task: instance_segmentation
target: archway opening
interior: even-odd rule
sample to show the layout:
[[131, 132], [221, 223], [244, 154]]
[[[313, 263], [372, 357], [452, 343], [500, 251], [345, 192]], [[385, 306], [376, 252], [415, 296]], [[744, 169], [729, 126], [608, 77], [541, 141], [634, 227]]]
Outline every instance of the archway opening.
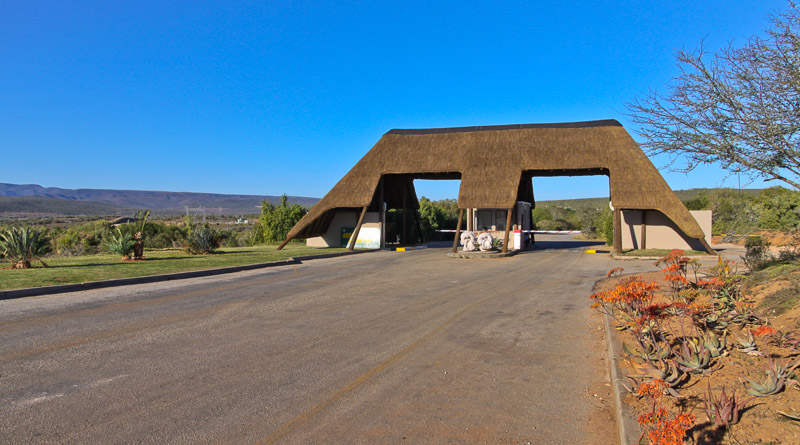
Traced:
[[384, 217], [385, 225], [385, 245], [390, 246], [401, 246], [446, 241], [452, 242], [453, 234], [439, 231], [445, 229], [455, 229], [458, 213], [458, 196], [461, 174], [457, 172], [451, 173], [420, 173], [383, 176], [385, 211]]
[[613, 242], [613, 213], [609, 205], [610, 197], [609, 177], [607, 171], [586, 170], [566, 172], [551, 171], [543, 172], [537, 171], [525, 172], [531, 179], [536, 202], [531, 211], [531, 220], [536, 249], [569, 248], [577, 248], [589, 246], [604, 246]]

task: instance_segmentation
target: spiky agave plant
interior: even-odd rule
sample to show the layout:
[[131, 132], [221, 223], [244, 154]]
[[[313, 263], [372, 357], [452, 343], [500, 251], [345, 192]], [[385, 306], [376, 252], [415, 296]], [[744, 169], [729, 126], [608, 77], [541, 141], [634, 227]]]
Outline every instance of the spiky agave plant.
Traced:
[[211, 228], [207, 223], [194, 229], [187, 239], [186, 248], [189, 253], [196, 254], [207, 254], [212, 253], [219, 247], [221, 239], [221, 234], [218, 230]]
[[32, 260], [38, 260], [45, 268], [48, 265], [40, 258], [50, 252], [50, 245], [44, 232], [27, 227], [19, 228], [13, 227], [0, 234], [0, 250], [10, 259], [13, 264], [12, 268], [21, 269], [25, 269], [30, 268]]
[[111, 235], [105, 245], [106, 250], [110, 252], [121, 256], [123, 260], [129, 259], [130, 255], [134, 248], [135, 241], [130, 233], [123, 234], [119, 228], [116, 229], [117, 235]]

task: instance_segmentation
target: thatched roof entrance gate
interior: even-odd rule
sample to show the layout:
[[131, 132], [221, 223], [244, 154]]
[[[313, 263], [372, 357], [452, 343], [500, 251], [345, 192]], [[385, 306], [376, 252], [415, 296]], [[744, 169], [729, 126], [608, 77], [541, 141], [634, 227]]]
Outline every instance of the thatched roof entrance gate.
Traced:
[[518, 200], [533, 202], [532, 176], [608, 175], [610, 179], [610, 198], [614, 207], [615, 223], [614, 248], [621, 252], [620, 210], [658, 210], [677, 225], [685, 236], [698, 240], [709, 252], [713, 252], [706, 242], [700, 227], [651, 162], [619, 122], [615, 120], [597, 121], [553, 124], [534, 124], [389, 131], [376, 144], [291, 230], [281, 248], [291, 239], [315, 237], [326, 232], [334, 211], [380, 211], [382, 202], [386, 202], [388, 208], [402, 208], [404, 198], [409, 208], [418, 208], [412, 179], [461, 179], [458, 201], [460, 209], [479, 208], [512, 209]]

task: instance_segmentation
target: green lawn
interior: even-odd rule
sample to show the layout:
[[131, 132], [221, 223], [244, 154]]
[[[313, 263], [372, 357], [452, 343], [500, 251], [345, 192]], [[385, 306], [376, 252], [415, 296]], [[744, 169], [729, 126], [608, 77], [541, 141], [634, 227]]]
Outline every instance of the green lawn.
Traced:
[[[298, 243], [288, 245], [280, 252], [275, 245], [234, 248], [221, 248], [217, 253], [209, 255], [191, 255], [181, 250], [150, 251], [145, 249], [145, 261], [123, 262], [119, 256], [105, 254], [74, 257], [46, 258], [47, 268], [42, 267], [38, 262], [34, 262], [34, 268], [25, 270], [0, 269], [0, 291], [13, 289], [134, 277], [262, 263], [284, 260], [292, 257], [339, 252], [346, 250], [341, 248], [311, 248]], [[7, 262], [0, 262], [1, 269], [11, 265]]]
[[[659, 257], [663, 257], [669, 254], [672, 251], [669, 249], [638, 249], [634, 250], [624, 250], [622, 254], [624, 256], [636, 256]], [[703, 255], [708, 255], [708, 253], [703, 251], [691, 250], [684, 250], [684, 255], [688, 256]]]

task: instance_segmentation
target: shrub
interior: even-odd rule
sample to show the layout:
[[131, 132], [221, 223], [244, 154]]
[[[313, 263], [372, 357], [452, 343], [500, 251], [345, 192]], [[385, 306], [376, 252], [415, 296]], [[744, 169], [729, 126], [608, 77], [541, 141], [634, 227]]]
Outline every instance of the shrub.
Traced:
[[742, 258], [746, 266], [752, 271], [760, 270], [762, 268], [768, 265], [773, 259], [773, 258], [769, 251], [770, 242], [758, 236], [747, 238], [745, 245], [745, 256]]
[[65, 255], [79, 255], [97, 253], [103, 244], [104, 240], [111, 235], [111, 230], [109, 224], [105, 221], [98, 221], [79, 225], [63, 230], [59, 230], [52, 234], [55, 240], [54, 247], [58, 254]]
[[222, 235], [219, 230], [211, 228], [208, 224], [203, 224], [202, 226], [196, 227], [194, 229], [188, 237], [186, 247], [188, 253], [195, 254], [206, 254], [213, 253], [220, 245]]
[[129, 258], [134, 248], [135, 241], [130, 233], [124, 233], [118, 228], [116, 229], [117, 235], [110, 235], [104, 246], [108, 252], [119, 255], [125, 259]]
[[13, 263], [13, 268], [22, 269], [26, 269], [31, 267], [31, 261], [36, 260], [40, 261], [44, 267], [48, 267], [40, 258], [50, 252], [50, 247], [49, 241], [44, 233], [28, 227], [20, 228], [13, 227], [0, 234], [0, 250]]
[[276, 205], [265, 200], [262, 203], [262, 209], [259, 221], [255, 228], [257, 241], [269, 243], [283, 241], [291, 229], [307, 212], [305, 208], [297, 204], [289, 204], [287, 194], [280, 197], [280, 204]]

